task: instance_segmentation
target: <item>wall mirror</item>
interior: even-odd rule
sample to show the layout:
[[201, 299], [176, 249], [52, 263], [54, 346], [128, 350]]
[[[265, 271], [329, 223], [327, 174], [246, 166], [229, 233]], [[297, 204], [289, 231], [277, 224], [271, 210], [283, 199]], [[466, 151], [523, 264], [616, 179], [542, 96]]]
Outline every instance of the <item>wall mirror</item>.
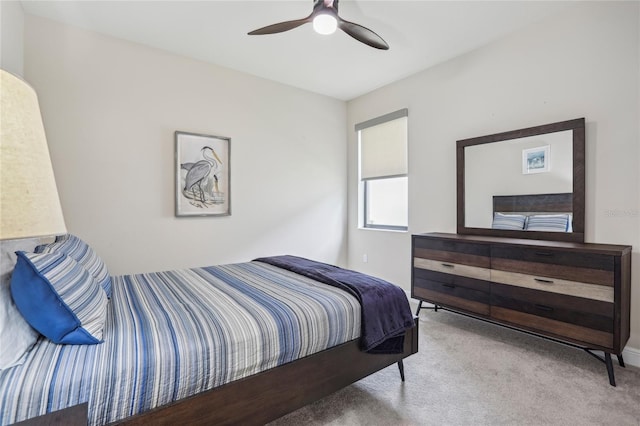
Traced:
[[467, 139], [457, 141], [457, 233], [464, 234], [559, 241], [584, 242], [585, 202], [585, 118], [571, 120]]

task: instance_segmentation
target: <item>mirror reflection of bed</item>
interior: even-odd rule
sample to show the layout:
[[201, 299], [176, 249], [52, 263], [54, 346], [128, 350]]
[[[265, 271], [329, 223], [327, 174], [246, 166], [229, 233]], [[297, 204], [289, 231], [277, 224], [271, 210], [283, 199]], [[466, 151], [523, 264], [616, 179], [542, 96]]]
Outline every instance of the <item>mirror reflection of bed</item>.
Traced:
[[572, 232], [573, 193], [556, 193], [554, 194], [500, 195], [493, 196], [493, 211], [491, 229], [527, 231], [550, 232]]
[[[456, 153], [457, 175], [457, 232], [461, 234], [511, 238], [575, 242], [584, 242], [585, 196], [585, 118], [570, 120], [466, 139], [458, 140]], [[545, 171], [532, 172], [525, 161], [529, 152], [543, 151], [545, 152]], [[514, 207], [493, 208], [493, 196], [512, 196], [520, 199], [505, 201], [516, 203]], [[554, 206], [555, 202], [545, 200], [546, 196], [566, 198], [565, 206]], [[500, 217], [498, 224], [493, 223], [497, 212], [506, 215], [525, 215], [524, 222], [518, 217]], [[566, 227], [562, 228], [561, 217], [538, 217], [541, 215], [549, 216], [564, 215]], [[516, 228], [506, 228], [511, 220]], [[533, 229], [551, 229], [548, 231], [537, 231]], [[538, 215], [531, 221], [533, 215]]]

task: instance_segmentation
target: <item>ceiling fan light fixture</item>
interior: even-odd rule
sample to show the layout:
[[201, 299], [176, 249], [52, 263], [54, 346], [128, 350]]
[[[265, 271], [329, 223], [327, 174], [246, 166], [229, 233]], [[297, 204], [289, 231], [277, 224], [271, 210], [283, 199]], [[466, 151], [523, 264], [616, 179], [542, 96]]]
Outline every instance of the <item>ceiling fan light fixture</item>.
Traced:
[[333, 15], [326, 13], [320, 13], [313, 18], [313, 28], [318, 34], [327, 35], [333, 34], [337, 28], [337, 19]]
[[338, 4], [339, 0], [313, 0], [313, 11], [307, 17], [299, 19], [281, 22], [257, 29], [247, 33], [250, 35], [258, 35], [279, 33], [295, 29], [302, 25], [312, 22], [314, 30], [320, 34], [326, 35], [334, 33], [338, 28], [356, 40], [377, 49], [384, 50], [388, 50], [389, 46], [384, 39], [373, 31], [363, 26], [346, 20], [341, 18], [338, 13]]

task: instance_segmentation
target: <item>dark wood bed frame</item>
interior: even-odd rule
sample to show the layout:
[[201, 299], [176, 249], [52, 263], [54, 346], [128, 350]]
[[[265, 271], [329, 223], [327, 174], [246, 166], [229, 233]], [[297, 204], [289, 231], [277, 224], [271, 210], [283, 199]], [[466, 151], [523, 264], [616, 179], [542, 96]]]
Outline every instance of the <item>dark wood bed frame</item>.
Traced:
[[113, 424], [126, 425], [210, 425], [227, 424], [262, 425], [326, 396], [394, 363], [398, 364], [403, 375], [402, 360], [410, 355], [418, 352], [418, 322], [416, 318], [414, 326], [405, 332], [404, 350], [402, 354], [385, 355], [362, 352], [359, 348], [359, 339], [354, 340], [309, 356], [190, 397], [128, 418]]

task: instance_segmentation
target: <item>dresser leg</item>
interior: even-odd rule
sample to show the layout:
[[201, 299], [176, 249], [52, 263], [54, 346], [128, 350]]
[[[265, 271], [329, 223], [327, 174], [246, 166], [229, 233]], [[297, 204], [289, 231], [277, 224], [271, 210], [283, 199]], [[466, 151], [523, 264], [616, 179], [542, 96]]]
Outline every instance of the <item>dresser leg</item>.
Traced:
[[[609, 381], [611, 386], [616, 386], [612, 360], [610, 352], [604, 352], [604, 358], [592, 352], [592, 350], [588, 348], [583, 348], [587, 353], [597, 359], [601, 362], [605, 363], [607, 370]], [[617, 355], [620, 365], [624, 368], [624, 362], [621, 355]]]
[[401, 380], [403, 383], [405, 380], [404, 369], [403, 360], [399, 360], [397, 364], [400, 372]]
[[612, 361], [611, 357], [611, 353], [605, 352], [605, 361], [609, 378], [610, 385], [615, 386], [616, 386], [614, 374]]
[[438, 310], [438, 305], [434, 304], [434, 306], [433, 307], [423, 306], [423, 302], [424, 301], [420, 300], [416, 311], [415, 316], [419, 316], [421, 310], [424, 309], [433, 309], [436, 313]]
[[420, 312], [422, 308], [423, 302], [424, 301], [420, 300], [419, 303], [418, 307], [416, 311], [416, 316], [419, 316]]

